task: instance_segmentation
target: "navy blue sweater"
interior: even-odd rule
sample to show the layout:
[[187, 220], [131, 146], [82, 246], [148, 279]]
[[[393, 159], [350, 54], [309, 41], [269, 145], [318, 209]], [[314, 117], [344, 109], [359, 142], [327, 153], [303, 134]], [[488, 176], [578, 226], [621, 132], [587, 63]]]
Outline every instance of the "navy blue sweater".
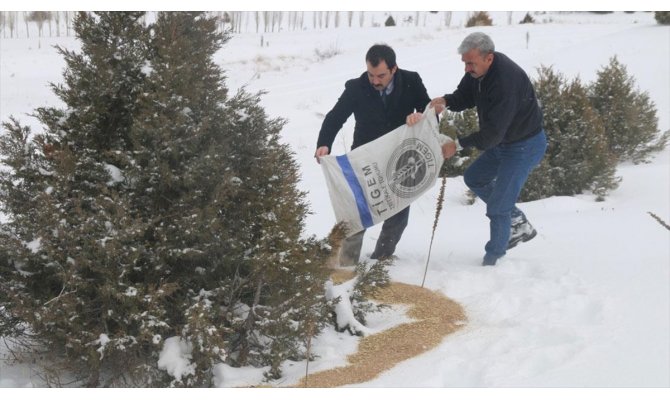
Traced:
[[479, 121], [479, 131], [458, 139], [462, 147], [474, 146], [481, 150], [489, 149], [503, 143], [511, 143], [526, 139], [539, 133], [543, 128], [543, 116], [533, 86], [525, 71], [504, 54], [494, 51], [494, 59], [487, 73], [482, 78], [473, 78], [468, 72], [464, 75], [455, 92], [444, 96], [449, 110], [458, 112], [470, 108], [476, 107]]

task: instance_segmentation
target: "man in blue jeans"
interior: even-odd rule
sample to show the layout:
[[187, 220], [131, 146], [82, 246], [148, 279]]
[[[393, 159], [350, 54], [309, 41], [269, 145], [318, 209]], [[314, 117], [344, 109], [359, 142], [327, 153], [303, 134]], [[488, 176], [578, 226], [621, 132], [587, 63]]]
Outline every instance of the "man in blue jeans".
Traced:
[[[464, 179], [467, 186], [488, 205], [486, 214], [490, 221], [490, 238], [485, 247], [484, 266], [492, 266], [511, 248], [536, 236], [536, 231], [515, 204], [530, 173], [541, 161], [545, 153], [547, 142], [543, 127], [543, 116], [533, 86], [525, 71], [505, 55], [495, 51], [494, 43], [488, 35], [476, 31], [466, 37], [458, 49], [465, 66], [465, 73], [454, 93], [433, 99], [431, 103], [437, 112], [441, 113], [445, 107], [456, 112], [476, 107], [479, 121], [479, 130], [457, 140], [443, 145], [443, 157], [449, 158], [462, 148], [473, 146], [484, 152], [465, 170]], [[406, 119], [408, 124], [416, 123], [421, 115], [413, 114]]]

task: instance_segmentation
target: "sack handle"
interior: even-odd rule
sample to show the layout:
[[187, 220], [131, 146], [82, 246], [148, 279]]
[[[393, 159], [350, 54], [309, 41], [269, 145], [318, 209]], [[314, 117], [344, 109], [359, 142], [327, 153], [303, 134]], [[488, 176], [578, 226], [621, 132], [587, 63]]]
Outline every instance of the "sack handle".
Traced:
[[[428, 116], [432, 117], [429, 123], [437, 135], [438, 132], [439, 134], [439, 116], [438, 114], [434, 112], [434, 108], [431, 103], [430, 101], [426, 106], [422, 115], [422, 120]], [[432, 118], [434, 116], [437, 118]]]

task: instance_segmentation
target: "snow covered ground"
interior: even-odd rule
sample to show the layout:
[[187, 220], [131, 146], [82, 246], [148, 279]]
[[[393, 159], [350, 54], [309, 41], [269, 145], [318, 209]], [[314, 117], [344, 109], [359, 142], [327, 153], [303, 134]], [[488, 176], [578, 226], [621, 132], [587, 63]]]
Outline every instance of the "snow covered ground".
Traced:
[[[465, 186], [461, 178], [448, 179], [445, 204], [436, 234], [426, 285], [463, 304], [469, 319], [467, 327], [446, 338], [438, 348], [396, 366], [374, 380], [355, 386], [370, 388], [670, 388], [670, 232], [647, 213], [670, 223], [670, 151], [666, 149], [646, 165], [621, 164], [617, 173], [624, 181], [603, 203], [588, 194], [572, 197], [556, 197], [520, 205], [539, 232], [537, 238], [510, 251], [493, 269], [479, 266], [489, 229], [483, 204], [465, 205]], [[420, 72], [431, 98], [453, 91], [464, 70], [455, 48], [472, 29], [462, 28], [465, 13], [455, 13], [450, 28], [443, 27], [444, 14], [427, 14], [425, 24], [392, 27], [337, 28], [257, 34], [253, 31], [236, 35], [215, 57], [226, 71], [228, 87], [267, 92], [262, 102], [270, 115], [287, 119], [282, 139], [291, 145], [301, 166], [301, 189], [307, 191], [313, 214], [307, 220], [306, 234], [325, 236], [335, 222], [321, 170], [313, 158], [316, 139], [324, 115], [334, 104], [347, 81], [365, 71], [364, 54], [373, 43], [384, 42], [396, 49], [399, 67]], [[535, 15], [536, 24], [518, 25], [526, 11], [513, 13], [513, 25], [507, 25], [507, 12], [493, 12], [495, 26], [478, 28], [492, 36], [498, 50], [510, 56], [534, 78], [540, 65], [548, 66], [570, 78], [578, 76], [589, 83], [615, 54], [655, 103], [661, 131], [670, 130], [670, 27], [657, 25], [651, 13], [578, 14], [570, 13]], [[11, 114], [38, 129], [35, 119], [26, 115], [38, 106], [59, 105], [47, 82], [60, 82], [64, 63], [51, 45], [78, 48], [73, 38], [0, 39], [0, 121], [6, 121]], [[392, 280], [421, 285], [438, 191], [437, 186], [411, 207], [410, 223], [396, 253], [399, 258], [391, 269]], [[343, 365], [346, 354], [356, 351], [356, 339], [327, 331], [313, 345], [320, 358], [310, 364], [310, 372]], [[40, 387], [29, 365], [0, 365], [0, 387]], [[262, 370], [220, 367], [217, 383], [224, 387], [261, 384]], [[370, 329], [379, 330], [404, 320], [401, 309], [372, 319]], [[351, 117], [338, 137], [333, 152], [341, 155], [352, 143], [353, 121]], [[304, 363], [286, 364], [284, 386], [296, 382], [304, 373]], [[362, 254], [370, 255], [379, 231], [379, 226], [367, 232]], [[335, 56], [321, 60], [317, 51], [335, 50]], [[384, 14], [377, 13], [378, 23]]]

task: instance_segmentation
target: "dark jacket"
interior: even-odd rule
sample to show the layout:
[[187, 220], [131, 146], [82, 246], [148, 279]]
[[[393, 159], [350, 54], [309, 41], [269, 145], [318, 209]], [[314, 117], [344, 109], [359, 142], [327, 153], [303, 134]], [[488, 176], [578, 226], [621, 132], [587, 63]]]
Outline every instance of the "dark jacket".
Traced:
[[344, 91], [331, 111], [326, 115], [320, 131], [316, 147], [327, 146], [332, 150], [332, 145], [337, 134], [351, 114], [353, 113], [355, 118], [355, 124], [352, 149], [374, 140], [404, 124], [408, 115], [416, 111], [423, 112], [430, 99], [418, 73], [404, 70], [398, 69], [394, 76], [394, 87], [387, 101], [388, 105], [385, 110], [380, 94], [370, 83], [365, 71], [359, 78], [346, 81]]
[[479, 79], [471, 77], [467, 72], [453, 94], [443, 96], [447, 102], [448, 109], [452, 111], [462, 111], [469, 108], [477, 107], [480, 130], [460, 139], [459, 142], [463, 147], [474, 146], [481, 150], [485, 150], [503, 143], [511, 143], [529, 138], [538, 133], [542, 130], [543, 120], [542, 113], [532, 84], [524, 70], [502, 53], [494, 52], [494, 59], [487, 73]]

